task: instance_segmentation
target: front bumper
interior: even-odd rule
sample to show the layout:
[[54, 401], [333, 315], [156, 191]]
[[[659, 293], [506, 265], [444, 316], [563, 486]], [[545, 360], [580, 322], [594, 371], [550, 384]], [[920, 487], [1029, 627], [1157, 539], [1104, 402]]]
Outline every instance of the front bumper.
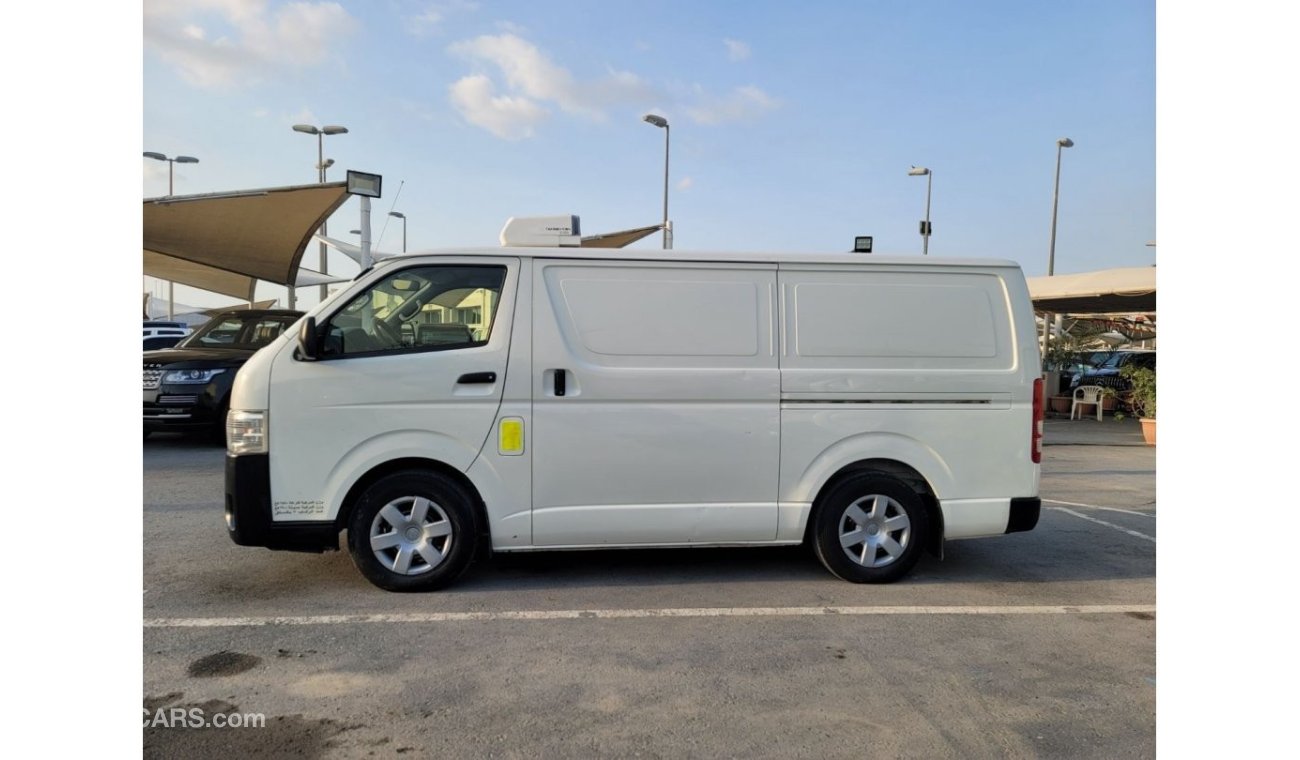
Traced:
[[227, 453], [225, 471], [225, 522], [231, 541], [242, 546], [259, 546], [277, 550], [320, 552], [338, 549], [339, 528], [332, 522], [272, 521], [269, 454], [252, 454], [232, 456]]
[[188, 385], [162, 385], [155, 389], [143, 391], [143, 429], [150, 431], [201, 429], [225, 426], [223, 398], [217, 395], [218, 389], [210, 384], [206, 386]]

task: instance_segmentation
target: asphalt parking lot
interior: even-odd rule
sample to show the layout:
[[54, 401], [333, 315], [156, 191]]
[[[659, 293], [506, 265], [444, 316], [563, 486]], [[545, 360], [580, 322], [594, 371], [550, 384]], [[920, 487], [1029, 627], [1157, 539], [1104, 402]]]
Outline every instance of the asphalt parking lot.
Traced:
[[1155, 449], [1143, 446], [1135, 422], [1049, 420], [1041, 489], [1045, 510], [1035, 531], [991, 539], [949, 542], [943, 561], [925, 556], [909, 578], [889, 586], [859, 586], [836, 580], [805, 549], [730, 549], [498, 555], [476, 563], [454, 588], [430, 594], [390, 594], [367, 584], [344, 552], [312, 555], [236, 547], [222, 524], [223, 451], [200, 440], [160, 434], [144, 441], [144, 707], [265, 714], [266, 728], [145, 728], [145, 756], [217, 757], [291, 753], [301, 757], [847, 757], [1151, 757], [1155, 756], [1156, 596]]

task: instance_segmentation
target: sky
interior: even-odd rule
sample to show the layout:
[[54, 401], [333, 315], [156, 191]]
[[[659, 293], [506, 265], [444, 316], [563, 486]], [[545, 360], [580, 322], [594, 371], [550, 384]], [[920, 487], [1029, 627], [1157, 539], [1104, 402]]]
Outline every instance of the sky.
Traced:
[[[333, 181], [350, 168], [384, 175], [384, 196], [374, 203], [373, 232], [379, 251], [401, 251], [402, 225], [389, 211], [407, 214], [407, 250], [496, 243], [508, 217], [575, 213], [586, 235], [654, 224], [662, 220], [664, 132], [641, 119], [654, 112], [670, 121], [669, 211], [677, 250], [846, 251], [857, 235], [871, 235], [878, 254], [920, 255], [928, 178], [907, 175], [913, 165], [932, 169], [930, 256], [1012, 258], [1031, 276], [1046, 274], [1058, 137], [1075, 141], [1062, 155], [1055, 273], [1153, 264], [1155, 231], [1155, 8], [1153, 2], [764, 2], [493, 2], [405, 0], [144, 0], [143, 9], [143, 151], [198, 157], [199, 164], [175, 165], [175, 193], [185, 195], [316, 182], [317, 138], [292, 131], [292, 124], [345, 125], [350, 132], [323, 140]], [[166, 195], [168, 164], [141, 157], [142, 197]], [[351, 199], [330, 220], [335, 237], [359, 226], [358, 203]], [[228, 304], [226, 298], [178, 287], [176, 301], [197, 305]], [[334, 252], [331, 272], [353, 274], [357, 265]], [[280, 297], [284, 289], [261, 284], [258, 298]], [[658, 234], [633, 247], [660, 247]], [[317, 253], [309, 249], [303, 264], [316, 267]], [[311, 306], [315, 295], [300, 293], [299, 305]]]

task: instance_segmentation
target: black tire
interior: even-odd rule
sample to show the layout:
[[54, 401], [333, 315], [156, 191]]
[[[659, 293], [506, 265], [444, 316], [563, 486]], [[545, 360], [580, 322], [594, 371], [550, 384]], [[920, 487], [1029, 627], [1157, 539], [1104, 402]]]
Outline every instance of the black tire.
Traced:
[[[889, 583], [904, 577], [917, 562], [928, 538], [928, 516], [921, 498], [903, 481], [885, 473], [870, 471], [850, 476], [832, 488], [816, 507], [811, 540], [816, 556], [828, 570], [839, 578], [856, 583]], [[864, 541], [842, 546], [842, 535], [851, 540], [860, 534]]]
[[[359, 498], [348, 519], [348, 547], [354, 563], [366, 578], [378, 587], [391, 591], [426, 591], [444, 587], [458, 578], [468, 567], [473, 559], [478, 531], [476, 516], [470, 497], [460, 485], [443, 475], [431, 471], [407, 470], [385, 476], [367, 488]], [[371, 549], [372, 528], [383, 536], [394, 536], [392, 547]], [[395, 524], [379, 514], [391, 505], [407, 522]], [[428, 500], [423, 521], [414, 520], [418, 500]], [[406, 551], [406, 572], [400, 572], [402, 552]], [[428, 558], [432, 556], [440, 557], [432, 565]], [[445, 535], [434, 535], [449, 530]]]
[[227, 444], [226, 435], [226, 419], [229, 408], [229, 398], [219, 405], [216, 415], [216, 420], [212, 427], [207, 431], [207, 438], [210, 443], [214, 445], [218, 445], [224, 448]]
[[146, 429], [144, 430], [143, 431], [143, 439], [146, 440], [151, 436], [152, 431]]

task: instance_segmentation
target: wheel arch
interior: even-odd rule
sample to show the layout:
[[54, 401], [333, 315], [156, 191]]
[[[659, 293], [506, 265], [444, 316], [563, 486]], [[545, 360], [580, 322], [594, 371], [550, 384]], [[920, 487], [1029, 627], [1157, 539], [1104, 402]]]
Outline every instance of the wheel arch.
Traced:
[[924, 549], [935, 556], [942, 557], [944, 528], [943, 515], [935, 490], [923, 474], [909, 464], [890, 458], [871, 458], [855, 461], [845, 465], [831, 475], [818, 490], [813, 500], [806, 525], [803, 539], [806, 544], [812, 540], [812, 532], [817, 513], [825, 499], [839, 484], [852, 477], [864, 473], [876, 472], [891, 476], [905, 483], [920, 499], [925, 508], [929, 526], [933, 528], [926, 538]]
[[482, 541], [491, 536], [486, 506], [478, 488], [464, 473], [444, 462], [434, 459], [418, 457], [402, 457], [383, 462], [373, 467], [358, 478], [348, 490], [334, 519], [335, 525], [340, 531], [344, 528], [362, 493], [377, 481], [393, 473], [410, 470], [419, 470], [433, 472], [446, 477], [463, 489], [470, 498], [478, 525], [478, 540]]

